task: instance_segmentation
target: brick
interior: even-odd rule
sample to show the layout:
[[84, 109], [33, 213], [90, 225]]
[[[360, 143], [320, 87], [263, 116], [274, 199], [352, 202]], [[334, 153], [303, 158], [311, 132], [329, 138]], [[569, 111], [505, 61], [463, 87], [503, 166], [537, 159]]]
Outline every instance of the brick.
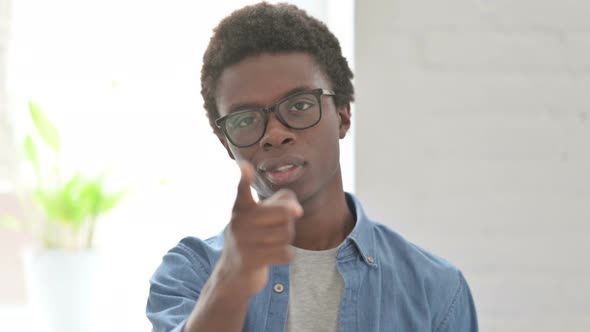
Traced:
[[517, 1], [507, 0], [481, 0], [480, 2], [485, 10], [496, 24], [506, 26], [543, 27], [547, 27], [570, 30], [573, 29], [584, 29], [590, 27], [590, 4], [585, 0], [521, 0]]
[[586, 69], [590, 68], [590, 32], [587, 31], [583, 32], [574, 31], [565, 33], [565, 47], [566, 57], [569, 69], [574, 72], [580, 69]]
[[430, 31], [425, 33], [425, 53], [424, 64], [427, 69], [466, 71], [499, 71], [518, 72], [541, 71], [563, 71], [566, 67], [566, 61], [562, 50], [563, 46], [562, 36], [558, 32], [546, 31], [478, 31], [471, 30], [459, 31], [444, 31]]
[[[500, 273], [477, 277], [478, 282], [473, 283], [473, 290], [491, 301], [479, 303], [479, 308], [481, 315], [492, 317], [502, 317], [506, 319], [515, 319], [526, 321], [547, 315], [557, 318], [565, 318], [569, 316], [583, 316], [590, 303], [588, 296], [590, 295], [590, 288], [582, 286], [590, 275], [586, 274], [578, 275], [569, 275], [565, 274], [561, 276], [553, 275], [547, 276], [536, 274], [522, 274], [509, 270], [504, 270]], [[504, 293], [508, 287], [511, 289], [510, 294]], [[503, 293], [506, 296], [497, 296]]]
[[568, 117], [574, 116], [581, 120], [580, 113], [588, 110], [589, 105], [587, 97], [589, 89], [587, 84], [590, 83], [590, 77], [578, 77], [574, 75], [568, 75], [566, 76], [545, 76], [527, 77], [530, 85], [530, 93], [525, 93], [526, 97], [532, 99], [534, 98], [544, 105], [544, 109], [553, 119], [557, 118], [561, 115]]
[[407, 69], [394, 73], [387, 88], [390, 103], [395, 114], [431, 115], [441, 119], [447, 116], [484, 117], [505, 117], [509, 120], [513, 117], [544, 117], [551, 121], [562, 116], [571, 120], [583, 118], [580, 114], [588, 108], [587, 93], [589, 80], [567, 76], [532, 76], [519, 73], [503, 74], [475, 75], [464, 73], [422, 71], [418, 69]]
[[[408, 176], [403, 179], [395, 177], [396, 185], [395, 189], [390, 189], [392, 211], [383, 210], [395, 214], [403, 214], [403, 218], [395, 218], [384, 216], [382, 220], [393, 226], [435, 237], [441, 234], [456, 234], [478, 238], [483, 236], [527, 237], [532, 234], [553, 234], [558, 230], [560, 234], [568, 234], [572, 232], [584, 232], [590, 219], [590, 193], [587, 180], [580, 184], [576, 183], [577, 176], [568, 176], [584, 172], [570, 170], [568, 174], [549, 171], [545, 169], [534, 176], [527, 175], [524, 170], [533, 166], [532, 162], [520, 172], [511, 171], [507, 175], [498, 171], [482, 172], [456, 167], [455, 173], [440, 172], [438, 177], [426, 172]], [[557, 178], [547, 183], [537, 184], [543, 176]], [[454, 242], [442, 239], [449, 244]], [[527, 180], [520, 179], [528, 176]], [[556, 229], [557, 225], [563, 229]]]
[[[421, 56], [421, 41], [417, 34], [405, 32], [400, 32], [392, 31], [387, 41], [386, 53], [380, 55], [385, 58], [392, 64], [410, 64], [417, 63], [417, 61]], [[381, 41], [369, 38], [368, 40], [364, 42], [367, 45], [371, 45], [371, 43], [380, 43]]]
[[[422, 163], [455, 161], [462, 162], [533, 162], [562, 163], [586, 161], [590, 160], [590, 153], [589, 149], [590, 133], [587, 126], [579, 128], [574, 127], [552, 128], [542, 122], [538, 121], [538, 125], [531, 121], [533, 128], [526, 127], [526, 121], [522, 121], [522, 126], [517, 125], [510, 128], [490, 128], [487, 123], [471, 121], [464, 121], [461, 126], [441, 120], [432, 122], [413, 120], [390, 120], [401, 122], [389, 128], [375, 127], [376, 131], [381, 132], [388, 129], [392, 131], [387, 135], [392, 143], [376, 143], [372, 145], [374, 149], [390, 151], [390, 153], [382, 157], [383, 163], [399, 166], [409, 163]], [[370, 154], [370, 152], [358, 152], [361, 156]], [[407, 128], [401, 128], [405, 124]]]
[[[412, 198], [414, 213], [412, 220], [408, 221], [408, 228], [434, 235], [450, 230], [464, 235], [468, 234], [478, 237], [482, 235], [493, 237], [529, 238], [531, 236], [541, 236], [554, 233], [557, 221], [563, 229], [562, 234], [579, 234], [585, 230], [587, 221], [590, 217], [590, 194], [575, 194], [561, 190], [557, 190], [553, 193], [539, 193], [505, 192], [501, 188], [495, 192], [482, 192], [473, 190], [469, 193], [457, 194], [439, 187], [436, 194], [429, 192], [427, 194], [413, 193]], [[474, 223], [465, 224], [464, 220], [472, 220]], [[514, 220], [520, 221], [515, 224]], [[509, 228], [510, 232], [506, 233]]]
[[[395, 2], [395, 6], [390, 6], [388, 10], [383, 9], [382, 12], [389, 15], [389, 19], [397, 28], [414, 29], [419, 29], [427, 27], [449, 26], [458, 27], [468, 27], [479, 26], [487, 21], [487, 14], [478, 1], [464, 0], [432, 1], [433, 0], [399, 0]], [[382, 3], [374, 2], [377, 3], [382, 6]]]
[[519, 318], [513, 318], [509, 319], [499, 316], [488, 317], [488, 316], [479, 317], [480, 330], [491, 332], [520, 332], [524, 331], [545, 332], [565, 331], [572, 332], [587, 332], [587, 327], [590, 326], [590, 319], [585, 315], [576, 316], [568, 315], [544, 314], [546, 315], [538, 315], [533, 319], [527, 320]]

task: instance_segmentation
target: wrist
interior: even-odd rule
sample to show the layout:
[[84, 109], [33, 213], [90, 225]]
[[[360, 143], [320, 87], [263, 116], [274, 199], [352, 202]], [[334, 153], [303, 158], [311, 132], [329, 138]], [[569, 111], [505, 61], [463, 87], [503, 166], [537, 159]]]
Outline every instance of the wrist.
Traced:
[[213, 280], [212, 284], [217, 297], [221, 299], [244, 300], [248, 300], [251, 295], [248, 293], [247, 278], [239, 273], [229, 268], [220, 261], [216, 268], [214, 270], [211, 277]]

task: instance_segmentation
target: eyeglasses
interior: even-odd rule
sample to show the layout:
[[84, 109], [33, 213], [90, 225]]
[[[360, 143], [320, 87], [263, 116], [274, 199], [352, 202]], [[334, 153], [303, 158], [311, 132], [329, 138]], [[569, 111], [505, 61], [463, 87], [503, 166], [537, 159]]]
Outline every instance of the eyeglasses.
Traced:
[[290, 129], [301, 130], [315, 126], [321, 120], [322, 110], [321, 95], [336, 96], [333, 91], [321, 89], [315, 89], [295, 93], [283, 98], [273, 105], [267, 108], [256, 108], [237, 111], [222, 117], [215, 121], [216, 125], [234, 146], [242, 148], [251, 146], [259, 142], [265, 134], [268, 123], [269, 113], [274, 112], [278, 120], [285, 126]]

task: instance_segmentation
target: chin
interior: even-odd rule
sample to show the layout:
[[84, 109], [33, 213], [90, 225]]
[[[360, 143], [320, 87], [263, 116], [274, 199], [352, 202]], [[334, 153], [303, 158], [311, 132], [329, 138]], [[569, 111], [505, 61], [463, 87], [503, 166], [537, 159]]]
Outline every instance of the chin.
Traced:
[[277, 185], [263, 181], [258, 181], [254, 188], [258, 195], [259, 199], [263, 200], [271, 196], [277, 192], [282, 189], [287, 189], [292, 191], [296, 194], [297, 199], [300, 203], [304, 202], [309, 199], [313, 195], [311, 191], [306, 187], [305, 182], [302, 181], [290, 184], [282, 185]]

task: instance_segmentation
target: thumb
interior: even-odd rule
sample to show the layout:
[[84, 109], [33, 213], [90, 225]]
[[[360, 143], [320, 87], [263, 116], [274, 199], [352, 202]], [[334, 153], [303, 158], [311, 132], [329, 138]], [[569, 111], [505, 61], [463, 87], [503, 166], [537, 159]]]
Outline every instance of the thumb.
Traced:
[[256, 204], [256, 202], [252, 196], [251, 189], [251, 185], [254, 181], [255, 171], [253, 167], [249, 162], [245, 161], [240, 161], [239, 164], [241, 175], [240, 181], [238, 185], [237, 195], [234, 206], [234, 210], [246, 209]]

